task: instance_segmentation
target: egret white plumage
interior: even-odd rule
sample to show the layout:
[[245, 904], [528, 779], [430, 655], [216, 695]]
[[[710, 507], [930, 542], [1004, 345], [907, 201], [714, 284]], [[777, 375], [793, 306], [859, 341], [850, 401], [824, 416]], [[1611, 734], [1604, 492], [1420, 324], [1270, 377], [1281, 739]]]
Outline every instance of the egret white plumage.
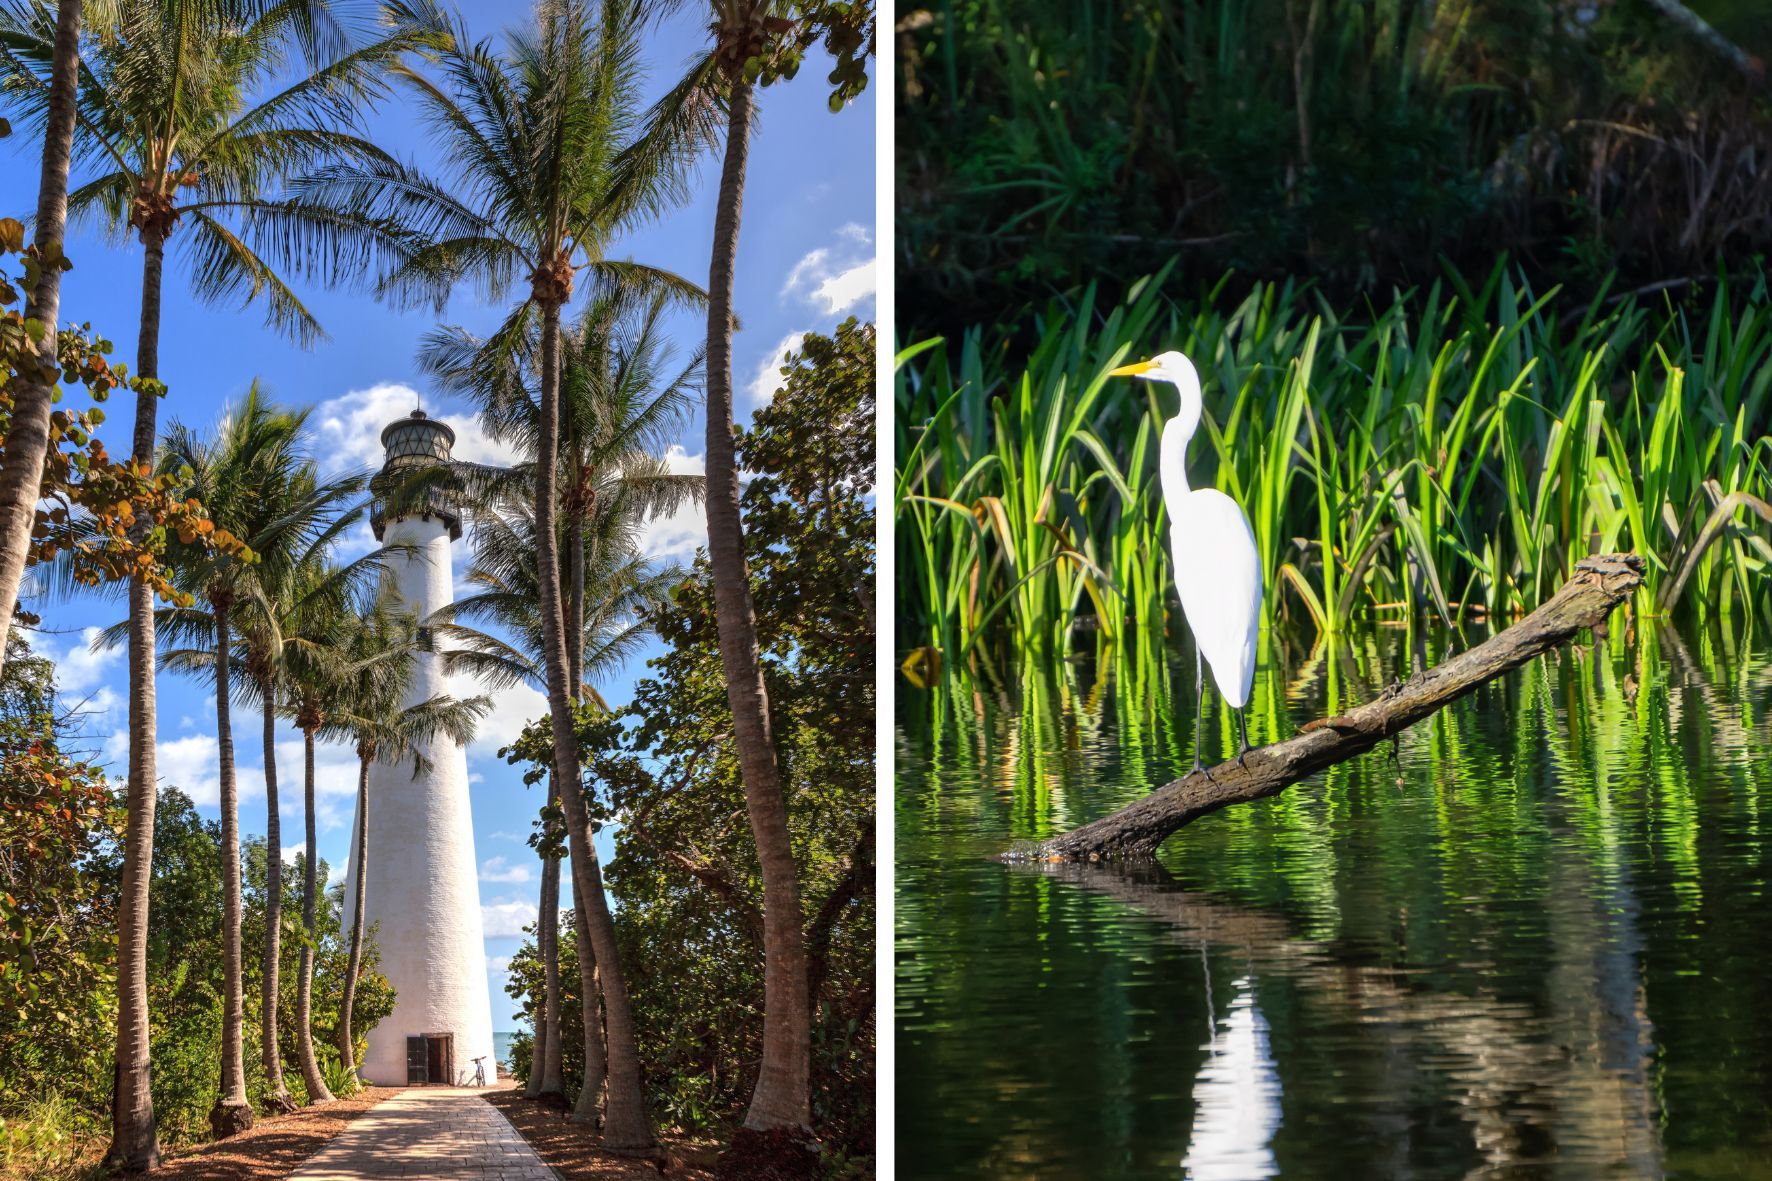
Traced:
[[1209, 666], [1222, 699], [1237, 712], [1241, 742], [1238, 760], [1250, 749], [1244, 712], [1252, 689], [1263, 591], [1261, 566], [1251, 526], [1237, 502], [1213, 488], [1190, 489], [1185, 466], [1186, 449], [1199, 424], [1202, 411], [1201, 385], [1194, 364], [1181, 352], [1169, 351], [1148, 360], [1119, 367], [1109, 374], [1172, 383], [1180, 394], [1180, 411], [1165, 424], [1160, 438], [1159, 475], [1169, 519], [1173, 576], [1196, 650], [1196, 682], [1195, 771], [1205, 770], [1201, 755], [1201, 708], [1203, 704], [1204, 665]]

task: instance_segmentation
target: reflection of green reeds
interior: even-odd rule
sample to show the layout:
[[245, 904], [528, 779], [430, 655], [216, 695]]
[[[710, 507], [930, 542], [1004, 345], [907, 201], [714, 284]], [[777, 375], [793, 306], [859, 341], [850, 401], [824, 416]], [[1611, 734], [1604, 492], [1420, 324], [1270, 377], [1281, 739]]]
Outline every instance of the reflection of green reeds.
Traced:
[[1478, 289], [1454, 278], [1380, 307], [1341, 312], [1296, 285], [1257, 285], [1235, 305], [1213, 292], [1197, 306], [1181, 307], [1162, 295], [1163, 275], [1135, 284], [1120, 307], [1098, 311], [1095, 290], [1052, 304], [1032, 326], [1032, 353], [1017, 357], [1010, 340], [976, 329], [957, 341], [925, 341], [901, 353], [896, 388], [900, 643], [964, 659], [985, 636], [1005, 637], [1021, 650], [1064, 651], [1078, 625], [1091, 625], [1110, 643], [1162, 626], [1171, 592], [1167, 530], [1156, 467], [1157, 433], [1176, 407], [1169, 386], [1106, 379], [1115, 363], [1176, 347], [1192, 356], [1204, 380], [1206, 413], [1189, 458], [1193, 484], [1223, 488], [1249, 512], [1264, 567], [1268, 609], [1334, 633], [1359, 618], [1508, 616], [1535, 607], [1586, 553], [1633, 548], [1650, 563], [1638, 609], [1708, 618], [1765, 607], [1772, 553], [1761, 518], [1772, 524], [1772, 316], [1761, 292], [1720, 285], [1705, 307], [1624, 299], [1576, 314], [1522, 285], [1500, 264]]

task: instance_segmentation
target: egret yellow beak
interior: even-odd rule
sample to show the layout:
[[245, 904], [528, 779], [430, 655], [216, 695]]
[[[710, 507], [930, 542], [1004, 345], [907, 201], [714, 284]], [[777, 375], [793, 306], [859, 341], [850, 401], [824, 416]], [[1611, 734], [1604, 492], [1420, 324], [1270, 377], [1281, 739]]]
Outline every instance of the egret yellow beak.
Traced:
[[1126, 365], [1110, 371], [1109, 376], [1138, 376], [1157, 368], [1156, 362], [1152, 360], [1147, 360]]

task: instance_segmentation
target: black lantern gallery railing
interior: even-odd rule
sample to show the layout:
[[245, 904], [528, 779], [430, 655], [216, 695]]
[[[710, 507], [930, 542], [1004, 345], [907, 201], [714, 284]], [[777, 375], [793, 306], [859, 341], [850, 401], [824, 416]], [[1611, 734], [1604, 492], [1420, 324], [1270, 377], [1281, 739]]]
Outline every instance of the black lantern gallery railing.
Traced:
[[436, 485], [424, 486], [418, 476], [428, 470], [450, 466], [455, 435], [449, 426], [415, 409], [411, 415], [387, 425], [380, 436], [387, 456], [382, 470], [370, 481], [375, 498], [371, 511], [371, 523], [376, 539], [382, 541], [387, 518], [386, 505], [389, 500], [395, 501], [394, 519], [414, 516], [439, 519], [448, 525], [452, 541], [462, 536], [461, 512], [455, 497], [447, 488]]

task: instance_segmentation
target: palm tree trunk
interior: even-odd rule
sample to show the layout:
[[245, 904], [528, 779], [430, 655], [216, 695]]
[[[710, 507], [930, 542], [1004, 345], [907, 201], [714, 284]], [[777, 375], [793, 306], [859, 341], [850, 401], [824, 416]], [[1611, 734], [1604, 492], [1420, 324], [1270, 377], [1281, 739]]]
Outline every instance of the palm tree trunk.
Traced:
[[576, 505], [581, 518], [569, 523], [568, 548], [568, 596], [564, 615], [567, 668], [571, 695], [575, 703], [583, 696], [583, 659], [586, 561], [584, 536], [588, 523], [582, 519], [584, 505]]
[[214, 1136], [219, 1140], [252, 1127], [254, 1113], [246, 1093], [243, 1046], [242, 898], [237, 789], [231, 725], [231, 637], [229, 623], [230, 602], [223, 595], [211, 599], [215, 628], [216, 713], [219, 763], [223, 892], [223, 956], [224, 982], [220, 1094], [209, 1116]]
[[281, 1114], [295, 1109], [284, 1080], [279, 1041], [280, 929], [283, 898], [280, 819], [275, 745], [276, 729], [276, 685], [274, 679], [261, 680], [264, 770], [266, 783], [266, 838], [267, 860], [266, 935], [261, 984], [261, 1011], [262, 1019], [261, 1056], [270, 1106]]
[[740, 514], [740, 489], [734, 449], [731, 363], [732, 295], [752, 107], [752, 88], [740, 75], [731, 79], [728, 135], [718, 198], [708, 292], [706, 510], [718, 637], [748, 813], [760, 863], [764, 901], [765, 967], [765, 1012], [762, 1063], [744, 1126], [749, 1130], [809, 1129], [810, 1018], [802, 908], [760, 659]]
[[[26, 565], [49, 442], [49, 428], [55, 385], [55, 354], [62, 269], [59, 265], [47, 265], [29, 294], [25, 314], [51, 329], [37, 351], [47, 370], [42, 376], [25, 375], [14, 389], [12, 410], [0, 463], [0, 671], [4, 666], [4, 639], [14, 613]], [[68, 183], [75, 116], [82, 0], [60, 0], [58, 12], [33, 245], [45, 259], [61, 255], [65, 233]]]
[[548, 925], [548, 956], [544, 964], [547, 1007], [546, 1035], [548, 1046], [548, 1056], [541, 1086], [542, 1093], [564, 1096], [565, 1090], [563, 1055], [563, 1007], [562, 979], [559, 967], [559, 923], [561, 871], [562, 858], [554, 855], [544, 869], [548, 890], [548, 904], [551, 916]]
[[[568, 523], [568, 581], [565, 620], [565, 638], [569, 689], [575, 706], [583, 693], [582, 658], [585, 566], [584, 541], [585, 522], [580, 517], [584, 506], [578, 504], [575, 485], [572, 518]], [[574, 1107], [574, 1117], [587, 1122], [593, 1121], [602, 1102], [607, 1076], [606, 1037], [596, 988], [584, 997], [584, 1081]], [[582, 980], [600, 982], [594, 947], [588, 934], [586, 909], [574, 901], [575, 928]], [[571, 466], [574, 481], [582, 478], [575, 461]]]
[[312, 981], [316, 941], [317, 861], [315, 734], [311, 727], [304, 726], [304, 812], [306, 828], [303, 905], [302, 909], [304, 936], [298, 967], [297, 1022], [298, 1056], [309, 1104], [333, 1101], [334, 1097], [325, 1083], [314, 1051], [311, 1021]]
[[356, 805], [356, 830], [355, 873], [353, 885], [353, 912], [347, 969], [341, 1006], [341, 1015], [337, 1031], [338, 1045], [345, 1070], [355, 1073], [356, 1069], [352, 1028], [354, 1001], [361, 965], [364, 940], [366, 865], [368, 849], [367, 826], [367, 806], [369, 773], [373, 755], [365, 751], [359, 751], [360, 765]]
[[542, 1081], [547, 1069], [548, 1049], [547, 1033], [548, 1017], [551, 1003], [546, 986], [547, 968], [549, 960], [547, 929], [548, 925], [549, 859], [543, 854], [537, 913], [536, 938], [537, 953], [541, 960], [544, 972], [543, 988], [533, 1015], [533, 1036], [531, 1061], [524, 1089], [524, 1098], [535, 1099], [542, 1093]]
[[597, 977], [588, 948], [602, 966], [601, 980], [606, 1012], [608, 1087], [603, 1140], [606, 1151], [651, 1154], [657, 1148], [642, 1094], [635, 1030], [594, 845], [591, 840], [577, 766], [576, 743], [568, 691], [555, 513], [558, 424], [560, 304], [543, 302], [540, 437], [537, 452], [534, 514], [536, 525], [539, 593], [549, 706], [554, 745], [552, 766], [560, 786], [568, 834], [575, 909], [585, 914], [589, 937], [580, 954], [581, 984], [587, 1027], [595, 1023]]
[[[147, 1004], [147, 937], [157, 783], [156, 751], [155, 636], [152, 589], [139, 577], [131, 578], [128, 589], [129, 755], [124, 875], [119, 909], [118, 1020], [112, 1141], [107, 1158], [127, 1170], [158, 1167], [159, 1152], [150, 1085], [150, 1025]], [[143, 287], [137, 357], [137, 377], [156, 379], [164, 238], [144, 235]], [[158, 391], [152, 379], [138, 388], [131, 458], [138, 464], [152, 465], [157, 433]]]
[[[561, 1031], [562, 1018], [558, 935], [560, 859], [550, 853], [544, 857], [538, 918], [537, 941], [544, 969], [544, 992], [535, 1027], [535, 1053], [526, 1090], [527, 1097], [564, 1094]], [[557, 779], [549, 774], [547, 802], [550, 808], [558, 805]], [[551, 848], [556, 835], [550, 821], [546, 847]]]
[[583, 1016], [587, 1029], [583, 1040], [585, 1059], [583, 1082], [574, 1107], [573, 1117], [583, 1122], [594, 1122], [604, 1098], [609, 1077], [604, 1023], [600, 1001], [601, 974], [588, 926], [588, 918], [585, 906], [575, 905], [573, 912], [576, 941], [579, 957], [581, 982], [588, 981], [588, 999], [583, 1006]]
[[[537, 948], [542, 960], [544, 972], [544, 987], [540, 1006], [535, 1016], [533, 1059], [525, 1089], [525, 1097], [536, 1098], [542, 1095], [564, 1093], [560, 1072], [559, 1034], [558, 905], [559, 881], [558, 858], [543, 856], [537, 931]], [[550, 790], [550, 804], [554, 795]]]

